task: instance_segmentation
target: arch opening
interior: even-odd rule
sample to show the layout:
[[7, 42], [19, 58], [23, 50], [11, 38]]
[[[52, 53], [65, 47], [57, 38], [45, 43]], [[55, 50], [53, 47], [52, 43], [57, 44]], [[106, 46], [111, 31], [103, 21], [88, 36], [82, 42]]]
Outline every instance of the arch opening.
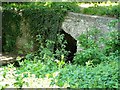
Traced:
[[62, 29], [61, 31], [61, 35], [62, 34], [66, 35], [64, 37], [67, 42], [65, 50], [67, 51], [71, 51], [70, 52], [67, 57], [66, 60], [66, 62], [71, 62], [72, 64], [74, 56], [74, 55], [77, 51], [77, 40], [74, 39], [71, 35], [67, 33]]

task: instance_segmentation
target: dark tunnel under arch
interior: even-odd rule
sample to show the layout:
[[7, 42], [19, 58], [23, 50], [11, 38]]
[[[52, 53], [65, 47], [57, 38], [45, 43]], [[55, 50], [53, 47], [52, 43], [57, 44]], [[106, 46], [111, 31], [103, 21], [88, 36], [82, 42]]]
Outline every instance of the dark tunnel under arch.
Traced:
[[74, 55], [77, 51], [77, 40], [74, 39], [71, 35], [67, 33], [62, 29], [61, 30], [61, 34], [62, 34], [66, 35], [64, 37], [67, 42], [65, 50], [70, 51], [70, 52], [67, 57], [66, 60], [67, 58], [67, 63], [68, 61], [72, 62], [74, 57]]

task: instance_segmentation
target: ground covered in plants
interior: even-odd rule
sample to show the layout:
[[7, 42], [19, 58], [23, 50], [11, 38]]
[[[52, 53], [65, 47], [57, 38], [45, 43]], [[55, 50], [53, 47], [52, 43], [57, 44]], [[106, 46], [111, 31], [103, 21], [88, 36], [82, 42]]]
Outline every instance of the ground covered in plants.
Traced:
[[[86, 36], [90, 36], [98, 34], [98, 33], [95, 28], [95, 32], [94, 30], [90, 31], [87, 35], [85, 34], [80, 35], [79, 39], [85, 42], [80, 42], [81, 46], [85, 49], [84, 50], [76, 53], [72, 63], [70, 62], [65, 62], [66, 58], [65, 59], [65, 54], [62, 53], [60, 58], [56, 60], [56, 54], [60, 55], [58, 52], [55, 54], [49, 55], [51, 54], [49, 49], [45, 48], [43, 48], [43, 50], [37, 54], [38, 53], [31, 53], [26, 55], [24, 59], [24, 60], [21, 61], [21, 57], [19, 56], [18, 55], [17, 60], [18, 65], [17, 66], [14, 62], [13, 64], [9, 64], [6, 66], [1, 66], [0, 69], [0, 88], [8, 88], [15, 87], [20, 88], [33, 87], [37, 87], [42, 88], [40, 87], [49, 88], [47, 87], [56, 88], [118, 88], [119, 83], [119, 65], [118, 67], [119, 61], [119, 57], [120, 53], [118, 50], [119, 47], [117, 47], [119, 42], [118, 41], [118, 35], [117, 31], [113, 31], [108, 34], [107, 32], [107, 40], [106, 42], [106, 38], [101, 37], [96, 44], [94, 38], [86, 38]], [[100, 48], [98, 43], [101, 43], [105, 45], [104, 47]]]
[[[16, 87], [17, 88], [24, 88], [28, 87], [35, 88], [88, 88], [119, 88], [119, 67], [118, 67], [120, 55], [120, 34], [117, 30], [113, 30], [107, 33], [101, 34], [101, 30], [99, 30], [95, 27], [90, 30], [86, 33], [81, 34], [78, 39], [79, 40], [79, 44], [82, 49], [81, 51], [75, 53], [73, 60], [69, 61], [68, 58], [70, 51], [66, 51], [66, 45], [67, 43], [64, 37], [64, 34], [61, 33], [61, 24], [68, 11], [75, 12], [79, 12], [88, 13], [94, 14], [106, 16], [110, 15], [110, 16], [118, 18], [119, 16], [119, 11], [118, 6], [101, 7], [95, 4], [95, 8], [86, 8], [82, 11], [80, 11], [80, 7], [76, 6], [81, 4], [80, 3], [59, 3], [47, 2], [43, 3], [5, 3], [3, 5], [3, 21], [4, 19], [3, 26], [3, 52], [16, 52], [18, 55], [16, 59], [16, 62], [9, 64], [5, 66], [0, 66], [0, 89]], [[16, 40], [18, 36], [20, 37], [22, 33], [20, 33], [20, 24], [21, 18], [28, 20], [29, 25], [30, 23], [31, 38], [33, 41], [32, 43], [36, 46], [34, 52], [29, 51], [25, 54], [24, 58], [19, 55], [24, 53], [24, 51], [14, 51], [16, 50], [15, 46]], [[117, 21], [113, 21], [110, 26], [114, 27], [119, 20]], [[106, 11], [102, 12], [104, 7], [107, 12], [108, 13], [104, 12]], [[12, 26], [14, 23], [14, 31]], [[102, 10], [97, 10], [98, 7]], [[96, 10], [96, 12], [93, 11]], [[110, 11], [115, 11], [113, 12]]]
[[55, 64], [57, 63], [49, 62], [47, 64], [39, 62], [33, 61], [29, 61], [25, 60], [25, 61], [21, 63], [21, 67], [19, 68], [14, 67], [11, 65], [6, 66], [8, 67], [1, 67], [0, 70], [0, 88], [14, 88], [12, 87], [21, 88], [19, 87], [26, 88], [26, 87], [33, 88], [50, 88], [48, 87], [55, 88], [65, 88], [69, 87], [74, 88], [118, 88], [118, 61], [112, 61], [104, 62], [100, 64], [95, 67], [87, 66], [81, 66], [69, 64], [64, 64], [66, 65], [62, 68], [58, 67], [59, 66]]

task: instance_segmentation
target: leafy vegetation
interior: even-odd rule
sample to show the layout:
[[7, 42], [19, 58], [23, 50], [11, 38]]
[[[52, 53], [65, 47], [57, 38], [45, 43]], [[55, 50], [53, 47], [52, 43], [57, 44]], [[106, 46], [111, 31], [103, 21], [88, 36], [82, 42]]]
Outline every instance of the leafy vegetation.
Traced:
[[120, 14], [120, 6], [118, 5], [116, 5], [112, 6], [112, 4], [109, 6], [99, 6], [99, 4], [97, 3], [92, 3], [95, 5], [92, 7], [80, 9], [79, 4], [76, 2], [55, 2], [45, 2], [27, 3], [29, 2], [23, 3], [12, 3], [8, 2], [10, 3], [3, 3], [3, 15], [2, 13], [3, 18], [2, 18], [3, 23], [2, 27], [3, 25], [3, 51], [6, 52], [11, 52], [11, 51], [15, 52], [15, 51], [17, 52], [16, 48], [13, 51], [13, 47], [17, 47], [15, 45], [18, 36], [19, 38], [22, 34], [21, 29], [20, 31], [21, 20], [22, 22], [25, 18], [25, 23], [30, 25], [30, 27], [29, 29], [32, 37], [30, 38], [34, 41], [30, 41], [35, 45], [33, 46], [39, 46], [35, 44], [38, 42], [36, 41], [35, 37], [40, 34], [41, 35], [43, 39], [41, 42], [44, 43], [44, 42], [46, 39], [46, 38], [55, 42], [52, 46], [52, 48], [54, 47], [57, 42], [56, 39], [57, 35], [60, 31], [61, 24], [67, 14], [67, 12], [74, 12], [87, 14], [98, 15], [114, 17], [118, 18]]
[[112, 5], [112, 3], [109, 3], [108, 6], [104, 6], [108, 3], [103, 3], [97, 4], [99, 3], [93, 3], [93, 5], [87, 8], [82, 9], [81, 12], [81, 13], [95, 15], [106, 16], [119, 18], [120, 16], [120, 5], [116, 3], [115, 5]]
[[[83, 50], [79, 52], [77, 52], [75, 57], [74, 58], [75, 63], [78, 64], [85, 65], [87, 61], [88, 62], [92, 62], [94, 64], [99, 64], [101, 62], [107, 61], [112, 58], [111, 57], [115, 57], [119, 58], [115, 55], [118, 55], [118, 51], [119, 52], [117, 48], [116, 48], [119, 42], [118, 37], [118, 33], [117, 29], [115, 32], [115, 30], [105, 34], [99, 32], [101, 31], [95, 28], [94, 28], [92, 29], [87, 33], [80, 35], [79, 39], [78, 37], [79, 41], [79, 44], [80, 46]], [[113, 58], [111, 59], [115, 60], [117, 58]]]
[[21, 17], [17, 14], [15, 12], [4, 10], [3, 17], [2, 16], [2, 21], [3, 33], [2, 31], [3, 38], [3, 42], [2, 42], [4, 46], [3, 47], [3, 51], [10, 52], [14, 51], [16, 49], [12, 47], [17, 47], [15, 46], [17, 37], [21, 35], [20, 28], [20, 23], [19, 22], [21, 21]]
[[92, 68], [91, 66], [86, 66], [82, 67], [84, 66], [70, 65], [64, 65], [66, 66], [62, 69], [61, 70], [58, 76], [55, 77], [54, 81], [57, 85], [62, 86], [66, 84], [70, 85], [69, 86], [69, 87], [74, 88], [118, 88], [118, 62], [114, 61], [110, 62], [105, 62], [100, 64], [96, 67]]
[[[34, 44], [37, 43], [35, 46], [37, 47], [34, 53], [29, 53], [28, 52], [23, 61], [21, 57], [17, 56], [17, 61], [20, 66], [18, 67], [14, 67], [15, 63], [0, 67], [0, 89], [11, 87], [23, 88], [24, 87], [38, 87], [38, 88], [42, 87], [46, 88], [47, 87], [53, 87], [76, 88], [118, 88], [119, 82], [119, 67], [118, 67], [120, 55], [119, 46], [119, 32], [116, 30], [110, 32], [106, 34], [101, 33], [97, 28], [93, 28], [89, 31], [86, 33], [81, 34], [78, 39], [79, 41], [80, 46], [82, 50], [76, 53], [72, 63], [66, 62], [66, 57], [69, 53], [69, 52], [65, 50], [66, 44], [66, 40], [64, 39], [64, 35], [60, 33], [61, 22], [64, 20], [64, 16], [66, 15], [68, 11], [74, 11], [78, 12], [79, 10], [75, 3], [59, 3], [47, 2], [43, 3], [23, 3], [25, 4], [20, 3], [16, 4], [17, 3], [11, 3], [8, 5], [4, 4], [4, 9], [3, 13], [4, 19], [5, 19], [4, 24], [8, 19], [10, 24], [13, 20], [15, 20], [14, 25], [16, 22], [18, 26], [14, 27], [16, 31], [11, 31], [12, 27], [8, 28], [7, 24], [4, 26], [3, 33], [5, 34], [4, 38], [5, 46], [3, 47], [5, 51], [11, 51], [15, 43], [15, 42], [16, 37], [22, 33], [19, 32], [20, 28], [19, 25], [20, 20], [24, 17], [30, 25], [30, 28], [31, 34]], [[10, 16], [12, 16], [11, 20], [10, 17], [4, 18], [9, 15], [5, 13], [9, 11], [10, 11]], [[15, 34], [15, 37], [13, 34], [14, 39], [8, 37], [11, 36], [12, 38], [11, 32]], [[109, 26], [115, 26], [114, 22]], [[5, 31], [4, 29], [8, 30], [10, 32]]]
[[[3, 79], [0, 82], [5, 82], [4, 79], [10, 80], [6, 77], [10, 76], [9, 77], [13, 78], [12, 86], [10, 83], [2, 84], [1, 88], [10, 87], [20, 87], [18, 88], [26, 87], [30, 87], [31, 83], [35, 85], [32, 86], [35, 87], [41, 85], [41, 87], [55, 87], [74, 88], [118, 88], [119, 83], [118, 82], [119, 79], [118, 74], [119, 69], [118, 67], [119, 59], [119, 55], [117, 50], [114, 51], [114, 46], [118, 41], [116, 42], [115, 40], [117, 36], [117, 31], [114, 31], [107, 35], [106, 37], [108, 37], [106, 42], [106, 38], [100, 37], [101, 40], [102, 38], [102, 41], [98, 43], [96, 43], [94, 37], [92, 37], [92, 35], [95, 36], [99, 33], [95, 31], [98, 29], [94, 29], [91, 33], [91, 30], [88, 34], [88, 35], [84, 34], [83, 34], [78, 38], [81, 39], [85, 42], [81, 42], [81, 46], [84, 46], [84, 51], [81, 51], [76, 54], [74, 60], [75, 61], [74, 64], [70, 63], [65, 63], [64, 57], [65, 54], [62, 53], [62, 55], [58, 52], [55, 53], [57, 54], [54, 54], [47, 48], [49, 45], [50, 44], [45, 44], [48, 46], [45, 48], [43, 48], [43, 50], [37, 54], [36, 55], [31, 53], [27, 55], [25, 60], [21, 62], [22, 61], [18, 61], [22, 58], [18, 57], [17, 59], [20, 66], [19, 68], [13, 66], [13, 64], [10, 64], [6, 67], [1, 67], [1, 75]], [[48, 83], [44, 83], [45, 85], [47, 84], [47, 86], [45, 86], [41, 83], [39, 82], [39, 78], [42, 83], [42, 81], [44, 82], [44, 79], [48, 79], [46, 80], [50, 82]], [[56, 60], [55, 61], [56, 57], [55, 55], [61, 56], [60, 60]], [[105, 44], [104, 47], [100, 48], [99, 45], [100, 43]], [[63, 38], [59, 41], [63, 41], [64, 38]], [[87, 39], [84, 37], [88, 36], [88, 38]], [[90, 35], [92, 39], [89, 38], [89, 36]], [[7, 74], [9, 73], [9, 69], [11, 74]], [[95, 60], [98, 62], [93, 62]], [[93, 52], [90, 50], [94, 50]], [[27, 80], [30, 79], [31, 81]], [[62, 50], [61, 48], [61, 50], [60, 53]], [[104, 60], [99, 60], [102, 59]], [[84, 56], [83, 54], [84, 52]]]
[[97, 15], [104, 16], [117, 17], [118, 18], [120, 14], [119, 11], [120, 13], [119, 9], [120, 11], [120, 6], [118, 5], [116, 6], [111, 6], [113, 7], [109, 6], [107, 7], [103, 6], [105, 7], [101, 6], [93, 7], [85, 8], [83, 11], [83, 13], [88, 14]]
[[[56, 43], [53, 44], [52, 42], [52, 46], [50, 48], [53, 50], [54, 47], [57, 42], [56, 40], [57, 38], [57, 34], [59, 34], [61, 29], [61, 24], [68, 11], [78, 12], [79, 11], [79, 7], [74, 2], [68, 3], [64, 3], [58, 2], [60, 3], [52, 2], [42, 2], [38, 3], [11, 3], [9, 4], [3, 3], [3, 35], [3, 51], [7, 52], [16, 51], [11, 49], [14, 47], [16, 47], [15, 45], [17, 37], [19, 36], [20, 38], [22, 31], [20, 34], [21, 28], [20, 30], [21, 22], [21, 21], [25, 20], [24, 24], [29, 24], [30, 27], [28, 28], [31, 36], [31, 39], [35, 48], [33, 49], [36, 50], [37, 50], [39, 45], [38, 46], [37, 36], [41, 36], [42, 40], [41, 41], [41, 45], [42, 43], [44, 48], [45, 46], [45, 40], [47, 39], [52, 41]], [[14, 26], [15, 23], [15, 28]]]
[[[13, 67], [9, 67], [9, 66], [3, 69], [4, 71], [3, 75], [0, 76], [3, 76], [4, 74], [4, 79], [0, 80], [2, 87], [30, 87], [31, 83], [33, 83], [33, 87], [45, 87], [43, 88], [50, 87], [54, 87], [54, 85], [61, 87], [63, 87], [68, 88], [66, 87], [75, 88], [118, 88], [118, 78], [119, 80], [118, 73], [118, 60], [114, 60], [103, 62], [95, 67], [89, 66], [91, 65], [85, 66], [76, 65], [68, 64], [64, 64], [64, 66], [63, 67], [59, 67], [60, 63], [57, 63], [50, 60], [46, 63], [41, 62], [40, 60], [38, 61], [33, 61], [25, 60], [25, 61], [20, 63], [21, 67], [14, 70], [10, 72], [12, 74], [8, 74], [9, 70], [15, 68], [12, 66]], [[42, 81], [38, 80], [41, 78], [46, 78], [50, 79], [50, 83], [46, 86], [44, 86], [48, 83], [43, 83], [45, 81], [41, 80]], [[11, 81], [9, 84], [9, 82], [5, 84], [2, 82], [6, 82], [3, 80], [5, 79], [9, 80], [10, 79], [14, 80], [14, 82]], [[14, 79], [10, 78], [13, 77], [14, 77]], [[2, 69], [1, 72], [3, 72]], [[7, 78], [8, 76], [9, 78], [9, 79]], [[28, 80], [30, 79], [31, 81]], [[42, 83], [40, 83], [41, 81]], [[11, 84], [12, 82], [12, 86]]]

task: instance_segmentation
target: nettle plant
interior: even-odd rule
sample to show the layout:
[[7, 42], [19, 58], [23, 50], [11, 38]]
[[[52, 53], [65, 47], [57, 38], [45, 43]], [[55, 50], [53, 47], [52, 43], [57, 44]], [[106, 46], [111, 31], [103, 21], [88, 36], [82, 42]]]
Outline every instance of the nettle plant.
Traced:
[[[32, 60], [34, 57], [34, 59], [43, 61], [47, 63], [49, 61], [54, 61], [58, 63], [59, 61], [59, 64], [61, 60], [61, 62], [65, 62], [66, 61], [66, 57], [69, 53], [69, 51], [65, 50], [67, 42], [66, 41], [64, 38], [64, 34], [57, 34], [56, 43], [53, 41], [46, 39], [45, 42], [46, 42], [45, 46], [43, 42], [42, 44], [42, 36], [41, 35], [37, 35], [37, 38], [36, 39], [39, 45], [38, 50], [33, 54], [35, 55], [31, 54], [33, 55], [30, 54]], [[55, 43], [54, 49], [52, 49], [52, 48]], [[29, 55], [29, 54], [27, 55], [28, 57]]]
[[86, 33], [83, 33], [83, 34], [79, 36], [78, 40], [79, 40], [80, 47], [81, 47], [84, 49], [76, 53], [75, 57], [74, 58], [74, 63], [76, 64], [87, 65], [87, 64], [91, 65], [95, 65], [100, 63], [104, 61], [106, 61], [118, 59], [118, 51], [116, 47], [116, 46], [119, 42], [118, 37], [118, 31], [116, 30], [111, 31], [103, 35], [103, 33], [99, 30], [96, 28], [94, 28], [90, 30]]

